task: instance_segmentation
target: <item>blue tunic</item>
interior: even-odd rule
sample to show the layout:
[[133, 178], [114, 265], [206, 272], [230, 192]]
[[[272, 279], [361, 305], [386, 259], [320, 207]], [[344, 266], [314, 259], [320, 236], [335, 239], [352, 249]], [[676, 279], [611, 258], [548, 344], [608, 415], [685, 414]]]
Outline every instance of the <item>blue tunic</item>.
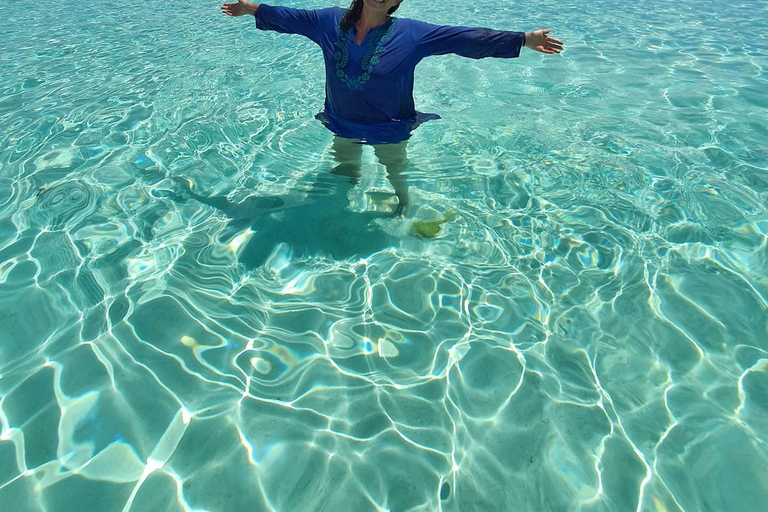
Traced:
[[359, 140], [370, 144], [399, 142], [408, 138], [412, 129], [425, 120], [439, 118], [435, 115], [421, 114], [415, 110], [413, 96], [414, 73], [416, 65], [425, 57], [452, 53], [476, 59], [487, 57], [513, 58], [518, 57], [524, 41], [524, 33], [465, 27], [439, 26], [411, 19], [390, 17], [382, 26], [371, 29], [359, 46], [355, 42], [356, 28], [342, 33], [339, 22], [346, 10], [338, 7], [315, 10], [305, 10], [261, 4], [254, 14], [258, 29], [305, 36], [320, 46], [324, 57], [326, 73], [326, 96], [324, 109], [317, 116], [330, 130], [340, 136]]

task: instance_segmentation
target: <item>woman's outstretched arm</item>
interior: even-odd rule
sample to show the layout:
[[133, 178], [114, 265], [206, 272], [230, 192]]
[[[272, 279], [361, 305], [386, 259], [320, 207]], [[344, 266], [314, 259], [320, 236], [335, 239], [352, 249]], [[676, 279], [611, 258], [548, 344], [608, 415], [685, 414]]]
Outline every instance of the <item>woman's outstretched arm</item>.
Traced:
[[255, 15], [256, 27], [261, 30], [274, 31], [281, 33], [302, 35], [319, 44], [323, 30], [327, 27], [329, 19], [333, 16], [334, 8], [311, 10], [252, 3], [244, 0], [240, 0], [236, 3], [225, 3], [221, 8], [223, 13], [230, 16]]
[[487, 57], [508, 58], [518, 57], [523, 46], [544, 53], [551, 54], [560, 53], [564, 47], [562, 41], [549, 37], [549, 30], [538, 30], [526, 33], [457, 26], [442, 26], [421, 22], [414, 22], [413, 34], [419, 54], [421, 58], [432, 55], [456, 54], [461, 56], [478, 59]]
[[253, 15], [259, 7], [259, 4], [250, 2], [243, 0], [238, 0], [238, 2], [232, 3], [226, 3], [222, 5], [221, 9], [224, 15], [232, 16]]

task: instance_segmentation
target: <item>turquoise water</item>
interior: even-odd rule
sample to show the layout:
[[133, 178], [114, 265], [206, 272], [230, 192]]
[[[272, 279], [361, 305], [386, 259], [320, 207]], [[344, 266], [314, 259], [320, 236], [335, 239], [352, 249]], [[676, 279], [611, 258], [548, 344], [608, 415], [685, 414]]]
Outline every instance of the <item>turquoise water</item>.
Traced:
[[[366, 147], [362, 180], [354, 189], [332, 180], [331, 136], [313, 116], [323, 104], [323, 68], [318, 50], [302, 38], [257, 32], [251, 20], [224, 18], [217, 3], [19, 2], [0, 3], [0, 391], [0, 509], [16, 512], [133, 511], [757, 511], [768, 497], [768, 44], [768, 8], [764, 2], [550, 2], [530, 3], [405, 0], [399, 16], [520, 31], [549, 26], [567, 45], [562, 56], [542, 56], [526, 50], [518, 60], [469, 60], [451, 56], [428, 59], [417, 68], [416, 107], [443, 116], [418, 128], [408, 146], [412, 209], [403, 221], [370, 213], [392, 209], [392, 192], [383, 167]], [[411, 222], [443, 218], [456, 213], [433, 240], [412, 236]], [[179, 199], [179, 183], [191, 184], [199, 199]], [[320, 7], [329, 3], [308, 0], [285, 5]]]

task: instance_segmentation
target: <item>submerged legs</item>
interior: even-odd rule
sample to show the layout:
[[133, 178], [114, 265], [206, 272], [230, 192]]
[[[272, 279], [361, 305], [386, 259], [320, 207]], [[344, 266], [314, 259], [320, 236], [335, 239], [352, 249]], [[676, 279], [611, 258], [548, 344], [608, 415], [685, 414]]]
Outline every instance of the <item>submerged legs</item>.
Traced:
[[408, 163], [407, 154], [407, 140], [396, 144], [381, 144], [373, 146], [375, 153], [381, 164], [385, 165], [388, 175], [388, 179], [393, 187], [398, 200], [398, 206], [395, 212], [395, 216], [403, 216], [409, 206], [408, 187], [406, 176], [404, 173]]
[[[379, 144], [373, 145], [375, 154], [381, 164], [386, 167], [388, 180], [394, 189], [398, 202], [398, 206], [395, 212], [395, 216], [404, 216], [409, 204], [408, 187], [405, 171], [408, 163], [407, 154], [407, 140], [396, 144]], [[362, 144], [353, 140], [336, 136], [333, 141], [332, 152], [336, 164], [331, 173], [337, 175], [348, 177], [350, 183], [357, 184], [361, 176], [361, 168]]]
[[361, 173], [361, 167], [362, 145], [353, 140], [335, 136], [333, 141], [332, 152], [337, 164], [331, 172], [335, 174], [349, 177], [351, 183], [356, 184], [359, 180]]

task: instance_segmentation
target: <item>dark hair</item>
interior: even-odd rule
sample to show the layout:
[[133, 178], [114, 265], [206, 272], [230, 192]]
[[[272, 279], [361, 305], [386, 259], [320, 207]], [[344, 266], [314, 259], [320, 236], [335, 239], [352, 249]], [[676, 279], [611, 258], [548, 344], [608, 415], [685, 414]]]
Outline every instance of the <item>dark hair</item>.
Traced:
[[[350, 7], [340, 20], [340, 29], [345, 32], [350, 30], [360, 19], [363, 8], [363, 0], [353, 0]], [[394, 13], [399, 8], [400, 2], [389, 9], [388, 14]]]

